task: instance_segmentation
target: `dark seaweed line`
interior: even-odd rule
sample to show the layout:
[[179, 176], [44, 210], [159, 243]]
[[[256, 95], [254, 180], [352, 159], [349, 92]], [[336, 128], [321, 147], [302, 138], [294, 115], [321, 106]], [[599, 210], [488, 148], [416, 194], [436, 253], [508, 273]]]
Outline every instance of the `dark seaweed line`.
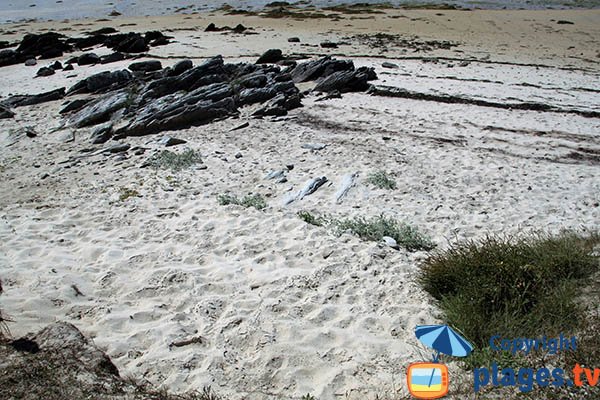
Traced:
[[563, 109], [551, 106], [547, 104], [530, 102], [516, 103], [501, 103], [450, 95], [440, 95], [415, 92], [400, 88], [387, 86], [372, 86], [368, 93], [377, 96], [402, 98], [428, 101], [432, 101], [450, 104], [464, 104], [512, 110], [521, 110], [558, 113], [579, 115], [588, 118], [600, 118], [600, 112], [594, 111], [588, 111], [573, 109]]

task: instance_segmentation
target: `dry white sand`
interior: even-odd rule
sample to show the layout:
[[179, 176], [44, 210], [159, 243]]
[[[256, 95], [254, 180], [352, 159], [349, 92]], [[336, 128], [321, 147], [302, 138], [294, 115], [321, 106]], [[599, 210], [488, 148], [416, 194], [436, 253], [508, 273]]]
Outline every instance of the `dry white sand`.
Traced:
[[[448, 241], [538, 229], [554, 232], [564, 228], [600, 228], [600, 120], [571, 114], [498, 109], [468, 105], [347, 94], [341, 99], [316, 102], [314, 95], [302, 100], [305, 106], [276, 121], [248, 119], [250, 127], [229, 132], [243, 121], [230, 119], [169, 133], [188, 142], [185, 146], [201, 152], [206, 168], [172, 172], [138, 168], [153, 149], [160, 149], [152, 136], [125, 139], [128, 144], [151, 148], [144, 156], [93, 156], [71, 161], [90, 145], [88, 128], [71, 133], [67, 130], [51, 131], [60, 125], [60, 101], [18, 109], [14, 120], [0, 120], [0, 274], [5, 290], [0, 306], [17, 321], [9, 326], [16, 337], [58, 319], [72, 322], [106, 351], [121, 371], [175, 390], [201, 389], [205, 384], [231, 399], [297, 398], [309, 392], [321, 399], [401, 398], [406, 395], [404, 369], [409, 363], [429, 359], [429, 353], [414, 339], [414, 326], [437, 322], [438, 309], [414, 281], [425, 252], [398, 251], [348, 235], [335, 236], [325, 229], [306, 224], [295, 215], [300, 210], [343, 216], [390, 215], [418, 227], [444, 249]], [[243, 23], [256, 29], [260, 35], [236, 36], [185, 30], [172, 32], [180, 43], [152, 50], [167, 66], [184, 56], [199, 59], [221, 53], [230, 61], [245, 60], [273, 46], [289, 52], [346, 53], [358, 65], [375, 66], [380, 83], [426, 93], [443, 93], [501, 102], [536, 101], [560, 107], [599, 110], [600, 71], [597, 65], [599, 12], [397, 12], [431, 22], [407, 27], [405, 18], [305, 22], [217, 16], [195, 16], [198, 20], [164, 17], [120, 29], [180, 27]], [[353, 32], [378, 32], [385, 23], [395, 32], [427, 39], [460, 41], [459, 47], [416, 55], [476, 58], [514, 63], [473, 62], [461, 68], [458, 61], [401, 60], [408, 55], [395, 47], [384, 54], [400, 68], [382, 69], [381, 51], [357, 43], [331, 51], [287, 43], [286, 37], [300, 36], [304, 43], [316, 44], [325, 39], [337, 40]], [[127, 62], [79, 68], [73, 73], [33, 79], [37, 67], [13, 66], [0, 69], [0, 95], [38, 92], [71, 85], [91, 73], [128, 66]], [[265, 211], [217, 205], [216, 195], [227, 192], [235, 194], [261, 193], [269, 204]], [[284, 207], [281, 202], [290, 190], [298, 190], [308, 178], [325, 176], [332, 182], [308, 197]], [[376, 189], [364, 182], [369, 173], [383, 169], [392, 174], [399, 187], [391, 191]], [[344, 174], [358, 171], [360, 180], [340, 205], [332, 200]], [[266, 172], [293, 164], [287, 183], [277, 184], [263, 179]], [[301, 148], [304, 143], [325, 143], [328, 147], [317, 152]], [[203, 342], [178, 347], [169, 344], [200, 336]], [[122, 188], [135, 190], [141, 195], [119, 200]], [[575, 25], [552, 25], [551, 19], [569, 19]], [[28, 125], [39, 134], [34, 139], [22, 135]], [[545, 66], [512, 65], [531, 62]], [[464, 18], [474, 17], [468, 29]]]

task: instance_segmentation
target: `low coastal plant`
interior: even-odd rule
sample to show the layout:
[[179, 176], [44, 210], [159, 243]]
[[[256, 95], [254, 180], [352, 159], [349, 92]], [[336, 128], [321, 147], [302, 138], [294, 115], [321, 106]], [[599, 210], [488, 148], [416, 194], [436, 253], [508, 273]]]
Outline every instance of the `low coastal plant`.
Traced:
[[427, 251], [433, 249], [435, 246], [431, 239], [413, 227], [404, 223], [400, 222], [393, 218], [382, 215], [370, 218], [363, 217], [343, 218], [337, 218], [330, 216], [316, 216], [307, 211], [300, 211], [297, 214], [300, 219], [309, 224], [317, 226], [323, 226], [332, 229], [335, 234], [338, 235], [348, 232], [357, 236], [364, 240], [377, 242], [382, 241], [385, 236], [390, 237], [394, 239], [398, 245], [410, 251], [414, 251], [423, 250]]
[[298, 211], [297, 216], [305, 222], [311, 225], [318, 226], [323, 226], [327, 221], [322, 217], [318, 217], [307, 211]]
[[192, 149], [187, 149], [180, 153], [176, 153], [168, 150], [164, 150], [152, 156], [148, 162], [148, 165], [157, 169], [170, 169], [174, 171], [178, 171], [192, 167], [194, 165], [202, 162], [202, 160], [199, 153]]
[[599, 252], [593, 248], [600, 244], [600, 235], [595, 233], [587, 235], [571, 232], [564, 232], [553, 236], [539, 233], [514, 237], [488, 236], [480, 240], [471, 240], [452, 245], [448, 249], [434, 253], [422, 264], [419, 280], [425, 290], [438, 300], [447, 322], [464, 333], [466, 337], [480, 347], [487, 347], [490, 337], [500, 332], [507, 337], [536, 337], [542, 332], [546, 335], [555, 335], [576, 331], [585, 323], [585, 311], [579, 300], [580, 288], [590, 281], [591, 276], [600, 272]]
[[338, 235], [348, 231], [364, 240], [376, 241], [380, 241], [386, 236], [394, 239], [398, 245], [410, 251], [424, 250], [428, 251], [433, 249], [435, 246], [432, 240], [412, 226], [400, 222], [393, 218], [382, 215], [373, 218], [359, 217], [343, 219], [334, 219], [330, 222]]
[[395, 181], [384, 171], [377, 171], [370, 174], [367, 179], [367, 182], [378, 188], [391, 190], [396, 189], [397, 186]]
[[217, 196], [218, 205], [228, 205], [232, 204], [241, 206], [246, 208], [253, 207], [258, 210], [262, 210], [266, 208], [267, 204], [264, 198], [260, 194], [248, 195], [241, 198], [232, 195], [226, 194], [221, 194]]
[[123, 202], [132, 197], [141, 197], [140, 193], [137, 190], [128, 188], [123, 186], [120, 190], [119, 195], [119, 200]]

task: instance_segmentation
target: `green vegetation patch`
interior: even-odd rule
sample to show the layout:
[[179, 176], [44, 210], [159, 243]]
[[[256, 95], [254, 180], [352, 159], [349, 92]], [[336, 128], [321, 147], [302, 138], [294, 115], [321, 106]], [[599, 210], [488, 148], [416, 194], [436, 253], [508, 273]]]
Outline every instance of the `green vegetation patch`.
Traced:
[[244, 196], [243, 198], [239, 198], [235, 196], [227, 194], [222, 194], [217, 196], [217, 200], [220, 205], [228, 205], [232, 204], [241, 206], [246, 208], [253, 207], [258, 210], [262, 210], [266, 208], [267, 204], [265, 200], [261, 195], [257, 194]]
[[367, 182], [378, 188], [383, 189], [393, 190], [397, 188], [397, 185], [394, 179], [384, 171], [377, 171], [370, 174], [367, 179]]
[[337, 236], [347, 232], [355, 235], [364, 240], [377, 242], [382, 241], [385, 236], [390, 237], [394, 239], [398, 245], [410, 251], [426, 250], [424, 251], [432, 250], [435, 246], [431, 239], [414, 227], [399, 221], [394, 218], [382, 215], [370, 218], [359, 216], [351, 218], [337, 218], [330, 216], [316, 216], [307, 211], [301, 211], [297, 213], [298, 217], [308, 224], [330, 228]]
[[596, 233], [587, 235], [571, 232], [564, 232], [558, 235], [534, 234], [509, 237], [488, 236], [480, 240], [471, 240], [458, 243], [445, 250], [433, 253], [422, 265], [419, 280], [425, 290], [438, 301], [448, 323], [461, 331], [479, 348], [487, 346], [492, 335], [501, 334], [505, 337], [537, 337], [542, 333], [547, 336], [576, 331], [585, 325], [585, 309], [577, 300], [580, 289], [588, 283], [591, 276], [600, 270], [598, 251], [593, 248], [600, 243], [600, 236]]
[[176, 171], [184, 170], [202, 162], [199, 152], [191, 149], [187, 149], [180, 153], [176, 153], [168, 150], [164, 150], [152, 156], [148, 162], [148, 165], [157, 169], [169, 169]]

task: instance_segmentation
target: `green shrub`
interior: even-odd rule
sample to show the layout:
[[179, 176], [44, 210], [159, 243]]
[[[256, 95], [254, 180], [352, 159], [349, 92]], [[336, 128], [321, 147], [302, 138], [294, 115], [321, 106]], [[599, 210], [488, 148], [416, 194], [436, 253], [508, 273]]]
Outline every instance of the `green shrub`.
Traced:
[[242, 206], [246, 208], [253, 207], [258, 210], [262, 210], [266, 208], [267, 204], [264, 198], [259, 194], [252, 195], [248, 195], [240, 199], [235, 196], [226, 194], [222, 194], [217, 196], [217, 200], [220, 205], [228, 205], [232, 204]]
[[466, 241], [453, 245], [448, 249], [434, 253], [422, 264], [419, 280], [425, 290], [438, 300], [448, 323], [460, 330], [479, 347], [487, 347], [490, 336], [501, 334], [506, 337], [536, 337], [542, 332], [546, 335], [556, 335], [572, 331], [580, 326], [583, 320], [583, 309], [576, 301], [579, 286], [589, 277], [600, 269], [598, 255], [593, 253], [593, 247], [600, 242], [600, 237], [596, 234], [585, 236], [572, 232], [565, 232], [559, 235], [534, 234], [515, 237], [505, 237], [489, 236], [477, 241]]
[[435, 246], [431, 239], [421, 233], [415, 228], [411, 226], [397, 221], [396, 219], [381, 215], [373, 218], [357, 217], [346, 219], [334, 219], [331, 223], [338, 235], [348, 231], [364, 240], [375, 241], [381, 241], [385, 235], [395, 239], [399, 246], [403, 247], [410, 251], [423, 250], [432, 250]]
[[391, 190], [396, 189], [397, 186], [395, 181], [384, 171], [376, 171], [368, 176], [367, 182], [373, 185], [378, 188]]
[[158, 169], [170, 169], [174, 171], [179, 171], [185, 169], [202, 162], [201, 158], [199, 153], [191, 149], [187, 149], [179, 154], [168, 150], [164, 150], [152, 156], [148, 162], [151, 167]]

